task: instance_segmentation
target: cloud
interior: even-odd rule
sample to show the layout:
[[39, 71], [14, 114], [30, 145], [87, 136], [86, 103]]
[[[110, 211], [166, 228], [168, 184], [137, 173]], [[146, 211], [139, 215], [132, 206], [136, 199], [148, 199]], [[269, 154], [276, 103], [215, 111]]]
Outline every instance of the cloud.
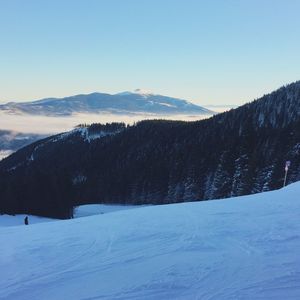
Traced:
[[95, 123], [123, 122], [127, 124], [132, 124], [138, 121], [148, 119], [157, 119], [180, 120], [193, 121], [205, 118], [205, 116], [196, 116], [178, 115], [172, 116], [139, 114], [135, 115], [123, 115], [106, 113], [98, 114], [75, 114], [71, 116], [59, 117], [40, 116], [24, 115], [17, 115], [0, 112], [0, 129], [12, 130], [25, 133], [54, 134], [70, 130], [79, 124], [84, 123], [90, 124]]

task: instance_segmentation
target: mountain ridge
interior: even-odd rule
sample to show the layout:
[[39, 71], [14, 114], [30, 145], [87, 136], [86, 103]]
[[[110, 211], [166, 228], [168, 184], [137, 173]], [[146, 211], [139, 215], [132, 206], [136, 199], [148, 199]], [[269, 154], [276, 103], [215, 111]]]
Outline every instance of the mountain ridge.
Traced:
[[156, 115], [167, 114], [189, 114], [212, 115], [214, 112], [210, 110], [187, 101], [187, 100], [149, 93], [149, 94], [133, 92], [126, 92], [115, 94], [113, 94], [95, 92], [88, 94], [80, 94], [72, 96], [60, 98], [46, 98], [38, 100], [25, 102], [11, 102], [0, 105], [0, 110], [12, 113], [23, 113], [37, 115], [49, 115], [53, 116], [70, 115], [74, 113], [96, 113], [107, 112], [120, 114], [141, 113], [147, 113]]

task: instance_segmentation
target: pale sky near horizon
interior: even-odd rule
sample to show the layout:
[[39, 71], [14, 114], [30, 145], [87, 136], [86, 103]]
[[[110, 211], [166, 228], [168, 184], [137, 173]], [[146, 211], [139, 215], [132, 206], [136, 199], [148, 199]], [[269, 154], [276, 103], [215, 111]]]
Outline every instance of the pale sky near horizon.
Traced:
[[0, 102], [32, 100], [48, 97], [62, 97], [81, 93], [100, 92], [114, 93], [141, 88], [160, 94], [183, 98], [201, 105], [216, 104], [240, 104], [253, 100], [286, 84], [300, 79], [300, 0], [206, 0], [84, 0], [0, 0]]

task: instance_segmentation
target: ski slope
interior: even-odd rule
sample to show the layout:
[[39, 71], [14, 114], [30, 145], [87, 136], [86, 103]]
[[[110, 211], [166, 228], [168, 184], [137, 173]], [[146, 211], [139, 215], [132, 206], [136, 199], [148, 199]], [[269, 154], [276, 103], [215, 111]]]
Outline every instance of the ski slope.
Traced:
[[[144, 206], [124, 205], [119, 205], [97, 204], [90, 204], [88, 205], [83, 205], [79, 206], [74, 209], [74, 218], [78, 218], [96, 215], [109, 213], [121, 210], [125, 210]], [[29, 219], [29, 225], [47, 222], [59, 221], [56, 219], [29, 215], [21, 214], [16, 215], [0, 215], [0, 227], [6, 227], [11, 226], [24, 225], [24, 219], [27, 215]]]
[[46, 222], [27, 226], [0, 227], [1, 254], [0, 259], [0, 299], [79, 299], [83, 300], [108, 299], [256, 299], [300, 299], [300, 181], [281, 190], [248, 196], [223, 200], [144, 207], [119, 211], [98, 215], [63, 221]]
[[120, 205], [116, 204], [112, 205], [106, 204], [90, 204], [86, 205], [83, 205], [79, 206], [74, 209], [74, 218], [86, 217], [89, 216], [109, 213], [121, 210], [135, 209], [137, 208], [144, 207], [147, 205], [142, 205], [138, 206], [134, 205]]
[[[35, 224], [46, 222], [57, 221], [57, 219], [54, 219], [36, 216], [20, 214], [12, 216], [13, 215], [0, 215], [0, 228], [3, 227], [8, 227], [13, 226], [24, 225], [24, 219], [27, 215], [29, 218], [29, 223], [30, 225]], [[1, 236], [1, 231], [0, 234]]]

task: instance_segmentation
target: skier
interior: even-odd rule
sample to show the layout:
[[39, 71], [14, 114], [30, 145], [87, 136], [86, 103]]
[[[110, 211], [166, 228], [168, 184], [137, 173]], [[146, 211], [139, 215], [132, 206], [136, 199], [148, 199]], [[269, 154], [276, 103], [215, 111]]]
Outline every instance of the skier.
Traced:
[[28, 216], [26, 216], [24, 220], [24, 224], [27, 225], [29, 224], [28, 220]]

